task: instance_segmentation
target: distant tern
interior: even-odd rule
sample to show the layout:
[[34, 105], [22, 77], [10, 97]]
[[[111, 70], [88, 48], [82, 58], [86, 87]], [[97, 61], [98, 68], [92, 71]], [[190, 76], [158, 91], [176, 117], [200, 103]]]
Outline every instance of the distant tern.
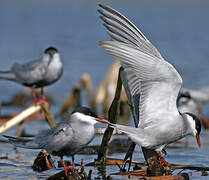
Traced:
[[180, 91], [179, 95], [177, 99], [177, 103], [178, 111], [181, 113], [189, 112], [197, 116], [199, 115], [199, 111], [198, 109], [200, 104], [201, 103], [196, 100], [196, 99], [191, 97], [190, 93], [185, 91], [185, 92]]
[[[31, 138], [25, 137], [13, 137], [4, 135], [4, 137], [8, 138], [9, 142], [13, 144], [18, 147], [33, 149], [45, 149], [49, 153], [53, 155], [58, 156], [61, 158], [66, 174], [69, 168], [75, 168], [74, 163], [74, 155], [92, 141], [95, 135], [95, 130], [94, 125], [98, 122], [109, 124], [109, 121], [102, 119], [98, 118], [96, 114], [90, 109], [86, 107], [79, 107], [74, 110], [68, 119], [57, 124], [54, 128], [44, 131], [40, 133], [36, 136]], [[62, 156], [72, 156], [72, 166], [66, 167]]]
[[196, 137], [198, 146], [200, 147], [200, 140], [199, 136], [201, 129], [201, 124], [199, 119], [191, 113], [179, 113], [176, 104], [177, 97], [182, 84], [182, 78], [176, 70], [171, 64], [164, 60], [159, 52], [133, 23], [120, 13], [110, 7], [103, 5], [99, 5], [102, 9], [98, 10], [101, 15], [101, 19], [104, 21], [104, 25], [107, 29], [112, 41], [102, 41], [98, 44], [119, 60], [124, 70], [125, 75], [123, 82], [131, 105], [132, 111], [137, 128], [115, 124], [111, 125], [125, 133], [132, 141], [145, 148], [155, 150], [161, 158], [160, 152], [169, 144], [178, 140], [188, 135], [192, 135]]
[[36, 104], [38, 101], [36, 96], [36, 92], [33, 89], [37, 88], [41, 88], [41, 90], [42, 100], [46, 100], [46, 99], [43, 93], [43, 87], [47, 86], [57, 81], [61, 76], [63, 72], [63, 66], [60, 55], [57, 50], [57, 49], [53, 47], [50, 47], [45, 50], [44, 55], [41, 59], [36, 60], [23, 64], [16, 63], [12, 66], [10, 70], [6, 71], [0, 71], [0, 79], [13, 81], [28, 87], [32, 88], [33, 96]]
[[188, 97], [188, 95], [198, 103], [205, 103], [209, 102], [209, 86], [205, 87], [203, 87], [199, 89], [193, 89], [185, 88], [181, 88], [180, 93], [180, 94], [185, 95], [187, 95]]

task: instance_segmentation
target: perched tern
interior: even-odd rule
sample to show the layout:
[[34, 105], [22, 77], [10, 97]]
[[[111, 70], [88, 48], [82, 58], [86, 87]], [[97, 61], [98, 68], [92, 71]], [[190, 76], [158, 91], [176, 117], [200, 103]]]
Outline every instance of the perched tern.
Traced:
[[191, 113], [197, 116], [199, 115], [199, 111], [198, 109], [200, 104], [201, 103], [196, 100], [197, 99], [192, 98], [189, 92], [181, 92], [181, 90], [177, 99], [177, 106], [180, 113], [190, 112]]
[[[80, 107], [75, 109], [67, 120], [59, 123], [53, 128], [42, 132], [36, 136], [32, 138], [24, 137], [13, 137], [4, 135], [4, 137], [8, 138], [9, 142], [13, 144], [18, 147], [26, 148], [31, 149], [45, 149], [49, 153], [53, 155], [58, 156], [61, 158], [66, 174], [69, 168], [74, 168], [74, 155], [87, 145], [92, 141], [95, 135], [95, 130], [94, 125], [98, 122], [109, 124], [109, 121], [102, 119], [98, 118], [96, 114], [90, 109], [86, 107]], [[72, 166], [66, 167], [63, 160], [63, 156], [72, 156]]]
[[208, 87], [204, 87], [199, 89], [197, 89], [181, 88], [180, 93], [183, 96], [191, 96], [189, 97], [193, 99], [198, 103], [205, 103], [209, 102], [209, 86], [206, 86]]
[[32, 87], [33, 96], [35, 101], [36, 104], [37, 102], [36, 92], [33, 89], [37, 88], [41, 88], [41, 92], [42, 98], [43, 100], [47, 100], [46, 99], [43, 93], [43, 87], [47, 86], [57, 81], [61, 76], [63, 72], [63, 65], [59, 54], [56, 48], [52, 47], [50, 47], [46, 49], [42, 58], [37, 60], [32, 61], [25, 64], [22, 64], [16, 63], [12, 66], [10, 70], [6, 71], [0, 71], [0, 79], [13, 81], [28, 87]]
[[131, 106], [132, 112], [137, 128], [133, 127], [114, 124], [112, 126], [125, 133], [133, 141], [144, 148], [156, 150], [160, 157], [160, 152], [169, 144], [178, 140], [188, 135], [192, 135], [196, 137], [198, 146], [200, 147], [200, 141], [199, 136], [201, 129], [201, 124], [199, 119], [194, 115], [190, 113], [180, 113], [177, 108], [176, 103], [177, 97], [182, 84], [182, 78], [176, 70], [171, 64], [164, 60], [160, 53], [158, 51], [135, 25], [123, 15], [110, 7], [103, 5], [99, 5], [102, 9], [98, 10], [101, 15], [101, 19], [104, 21], [104, 25], [107, 29], [112, 41], [102, 41], [98, 44], [119, 60], [124, 70], [124, 78], [123, 82], [126, 90], [129, 101], [131, 101]]

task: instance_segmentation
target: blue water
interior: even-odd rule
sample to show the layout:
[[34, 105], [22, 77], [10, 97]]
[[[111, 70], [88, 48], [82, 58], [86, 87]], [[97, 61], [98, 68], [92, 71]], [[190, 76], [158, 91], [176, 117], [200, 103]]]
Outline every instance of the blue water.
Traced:
[[[100, 1], [91, 1], [87, 2], [83, 1], [32, 1], [28, 2], [19, 0], [18, 2], [8, 1], [0, 1], [0, 69], [5, 70], [11, 67], [14, 62], [26, 62], [40, 57], [45, 49], [49, 46], [53, 46], [57, 47], [62, 57], [64, 64], [64, 73], [62, 78], [56, 83], [48, 88], [48, 91], [52, 92], [58, 100], [57, 109], [68, 95], [72, 87], [79, 81], [81, 74], [85, 72], [89, 73], [92, 79], [95, 91], [113, 61], [113, 57], [107, 54], [103, 49], [98, 46], [98, 41], [109, 39], [100, 19], [97, 11], [99, 2], [107, 4], [118, 10], [125, 15], [137, 25], [151, 42], [158, 48], [164, 58], [174, 65], [183, 78], [184, 82], [183, 86], [190, 88], [198, 88], [209, 85], [209, 25], [208, 21], [209, 17], [209, 4], [192, 2], [176, 3], [151, 2], [123, 1], [110, 2]], [[18, 167], [8, 166], [0, 167], [0, 179], [29, 179], [44, 179], [55, 172], [51, 171], [42, 173], [36, 173], [32, 171], [30, 167], [37, 153], [35, 150], [31, 155], [31, 151], [19, 149], [20, 155], [16, 155], [11, 146], [0, 149], [1, 155], [9, 151], [13, 157], [6, 162], [9, 164], [16, 164]], [[168, 158], [176, 163], [181, 163], [208, 166], [208, 155], [207, 131], [206, 133], [203, 149], [192, 148], [186, 149], [169, 149], [171, 155]], [[12, 82], [0, 81], [0, 100], [8, 100], [14, 93], [22, 91], [22, 86]], [[86, 162], [93, 160], [92, 156], [84, 156]], [[40, 127], [38, 123], [32, 131], [37, 131], [45, 126]], [[15, 129], [10, 132], [15, 134]], [[83, 98], [84, 103], [88, 102]], [[78, 160], [84, 157], [79, 156]], [[4, 113], [8, 110], [2, 110]], [[140, 155], [141, 160], [144, 158]]]

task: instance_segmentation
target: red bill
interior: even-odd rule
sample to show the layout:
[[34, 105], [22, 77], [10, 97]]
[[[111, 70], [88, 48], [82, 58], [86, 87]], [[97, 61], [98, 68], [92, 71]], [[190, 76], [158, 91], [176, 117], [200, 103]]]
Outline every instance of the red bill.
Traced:
[[196, 137], [197, 143], [200, 149], [201, 143], [200, 142], [200, 138], [198, 134], [196, 134]]
[[110, 122], [109, 121], [104, 119], [96, 118], [97, 121], [105, 124], [110, 124]]

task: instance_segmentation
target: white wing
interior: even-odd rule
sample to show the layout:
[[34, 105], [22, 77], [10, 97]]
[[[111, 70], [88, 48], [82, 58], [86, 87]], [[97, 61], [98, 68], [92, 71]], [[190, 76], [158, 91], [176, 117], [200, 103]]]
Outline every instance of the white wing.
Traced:
[[98, 10], [101, 15], [103, 15], [99, 17], [104, 21], [104, 25], [109, 31], [107, 32], [113, 40], [120, 42], [121, 42], [132, 45], [139, 48], [143, 52], [159, 58], [162, 58], [160, 53], [158, 51], [149, 41], [139, 29], [128, 19], [123, 15], [117, 11], [112, 8], [111, 7], [100, 4], [99, 6], [106, 10], [107, 11], [105, 11], [101, 9]]
[[[107, 11], [105, 11], [101, 9], [97, 10], [103, 15], [99, 17], [106, 23], [104, 23], [105, 27], [109, 30], [108, 33], [112, 39], [113, 40], [129, 44], [134, 45], [140, 48], [144, 53], [151, 54], [159, 58], [162, 58], [159, 52], [158, 51], [149, 41], [143, 34], [133, 23], [120, 13], [110, 7], [103, 5], [100, 4], [99, 6], [106, 10]], [[125, 70], [121, 71], [121, 77], [125, 88], [129, 103], [129, 105], [131, 105], [132, 114], [134, 119], [135, 125], [137, 128], [139, 121], [139, 113], [138, 109], [139, 101], [140, 94], [138, 93], [140, 89], [140, 82], [137, 77], [128, 66]], [[134, 85], [134, 83], [137, 85], [130, 89], [127, 85]], [[128, 78], [130, 82], [127, 81]]]
[[[173, 66], [167, 62], [161, 57], [159, 53], [154, 47], [142, 34], [138, 29], [138, 34], [135, 33], [135, 40], [134, 43], [130, 37], [133, 37], [132, 32], [129, 28], [124, 27], [122, 35], [121, 32], [121, 28], [115, 25], [114, 33], [126, 39], [126, 41], [118, 40], [116, 38], [112, 39], [115, 41], [104, 41], [99, 43], [103, 48], [120, 60], [121, 63], [126, 73], [126, 79], [128, 82], [129, 89], [133, 99], [137, 97], [138, 94], [140, 94], [139, 105], [139, 126], [144, 128], [150, 123], [158, 123], [155, 119], [162, 116], [166, 112], [178, 113], [176, 106], [176, 99], [182, 83], [182, 80], [180, 76]], [[113, 18], [118, 24], [123, 25], [124, 19]], [[114, 9], [109, 10], [109, 14], [112, 13], [116, 14]], [[126, 19], [131, 25], [132, 23]], [[126, 36], [124, 36], [124, 32], [126, 32]]]

